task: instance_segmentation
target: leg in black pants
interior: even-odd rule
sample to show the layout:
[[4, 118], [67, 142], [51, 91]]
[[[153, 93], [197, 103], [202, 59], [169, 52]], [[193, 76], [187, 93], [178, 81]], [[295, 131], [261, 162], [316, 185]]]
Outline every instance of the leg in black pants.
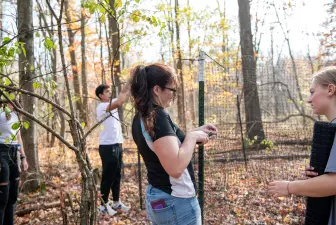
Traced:
[[13, 147], [6, 147], [4, 148], [0, 147], [0, 225], [14, 225], [14, 210], [18, 195], [18, 186], [20, 174], [17, 162], [17, 148], [12, 146]]
[[112, 145], [99, 145], [99, 152], [102, 162], [102, 178], [100, 190], [101, 192], [103, 201], [107, 204], [110, 190], [112, 190], [113, 197], [113, 201], [119, 201], [120, 189], [121, 172], [122, 152], [122, 148], [121, 144], [116, 144]]
[[122, 162], [122, 144], [120, 144], [117, 146], [118, 150], [118, 162], [114, 181], [111, 188], [112, 192], [113, 201], [119, 201], [120, 193], [121, 174]]

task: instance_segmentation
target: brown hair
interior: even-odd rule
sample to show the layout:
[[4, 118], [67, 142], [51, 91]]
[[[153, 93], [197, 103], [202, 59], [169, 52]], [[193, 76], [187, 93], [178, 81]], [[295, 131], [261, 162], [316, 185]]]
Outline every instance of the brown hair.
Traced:
[[313, 83], [315, 83], [321, 85], [326, 86], [330, 84], [332, 84], [336, 86], [336, 66], [328, 66], [330, 67], [326, 67], [321, 70], [320, 70], [314, 74], [313, 79]]
[[131, 73], [131, 93], [134, 100], [135, 110], [139, 113], [140, 117], [144, 122], [145, 128], [151, 137], [154, 137], [154, 131], [156, 111], [153, 92], [153, 87], [157, 85], [162, 88], [165, 88], [168, 84], [173, 83], [177, 84], [177, 77], [175, 73], [172, 68], [166, 65], [157, 63], [144, 66], [140, 65], [135, 67]]

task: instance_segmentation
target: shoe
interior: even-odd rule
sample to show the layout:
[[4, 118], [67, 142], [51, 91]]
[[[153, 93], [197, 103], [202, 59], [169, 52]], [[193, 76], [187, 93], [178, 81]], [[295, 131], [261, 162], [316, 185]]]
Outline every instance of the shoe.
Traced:
[[114, 210], [113, 210], [109, 204], [104, 205], [106, 206], [102, 205], [98, 207], [99, 211], [100, 212], [104, 214], [107, 214], [112, 216], [116, 214], [118, 212]]
[[120, 200], [119, 203], [114, 204], [112, 207], [113, 210], [120, 212], [120, 211], [124, 212], [128, 212], [130, 208], [131, 207], [126, 207], [128, 206], [124, 205]]

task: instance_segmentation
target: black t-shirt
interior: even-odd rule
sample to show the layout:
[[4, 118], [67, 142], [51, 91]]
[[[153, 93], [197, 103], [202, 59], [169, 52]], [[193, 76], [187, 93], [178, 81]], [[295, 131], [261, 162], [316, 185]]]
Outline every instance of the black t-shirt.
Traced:
[[154, 151], [153, 144], [157, 139], [167, 136], [175, 136], [180, 145], [184, 140], [185, 136], [184, 132], [179, 129], [177, 125], [174, 124], [169, 115], [163, 108], [156, 108], [156, 115], [154, 131], [155, 135], [152, 139], [146, 130], [145, 130], [143, 122], [138, 114], [133, 118], [132, 131], [133, 138], [144, 161], [147, 169], [148, 174], [147, 175], [149, 184], [167, 193], [177, 197], [182, 197], [186, 198], [195, 196], [196, 192], [195, 177], [191, 161], [180, 177], [177, 179], [169, 176], [162, 166], [157, 156]]

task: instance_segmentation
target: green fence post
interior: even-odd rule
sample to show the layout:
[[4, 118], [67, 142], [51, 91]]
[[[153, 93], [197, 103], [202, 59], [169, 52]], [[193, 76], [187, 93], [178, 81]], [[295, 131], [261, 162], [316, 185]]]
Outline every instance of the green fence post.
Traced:
[[[204, 148], [203, 146], [199, 146], [198, 151], [198, 176], [199, 180], [198, 181], [198, 185], [199, 191], [198, 198], [201, 210], [202, 220], [202, 224], [204, 224]], [[204, 52], [200, 50], [200, 60], [199, 81], [199, 126], [205, 125], [204, 124]]]

